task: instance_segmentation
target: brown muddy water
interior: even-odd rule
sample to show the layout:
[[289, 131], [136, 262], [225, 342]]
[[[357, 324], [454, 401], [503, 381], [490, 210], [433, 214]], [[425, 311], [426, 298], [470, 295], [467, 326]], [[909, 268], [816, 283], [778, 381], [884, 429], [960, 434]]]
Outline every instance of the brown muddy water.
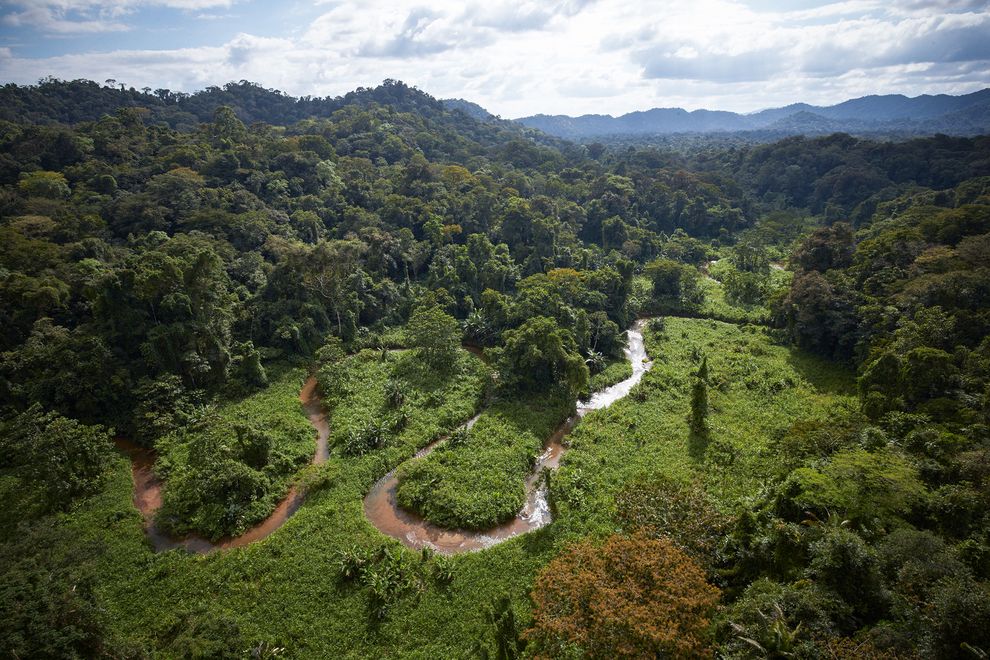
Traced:
[[[241, 547], [265, 538], [279, 528], [298, 510], [305, 496], [295, 486], [291, 487], [288, 493], [267, 518], [237, 537], [226, 538], [213, 542], [197, 535], [190, 535], [180, 539], [172, 538], [162, 532], [155, 523], [154, 516], [162, 504], [162, 482], [154, 475], [153, 468], [156, 457], [154, 450], [142, 447], [119, 437], [116, 445], [129, 456], [132, 462], [133, 502], [144, 518], [145, 531], [155, 551], [159, 552], [176, 548], [183, 548], [191, 553], [204, 554], [217, 550]], [[300, 393], [300, 401], [311, 424], [317, 432], [316, 447], [313, 464], [325, 463], [329, 455], [328, 443], [329, 427], [316, 387], [316, 378], [311, 376], [306, 381]]]
[[[408, 547], [416, 549], [428, 547], [445, 555], [484, 549], [519, 535], [545, 526], [552, 521], [543, 471], [556, 469], [565, 450], [562, 440], [588, 412], [604, 408], [626, 396], [652, 366], [645, 349], [642, 332], [646, 320], [639, 320], [627, 331], [628, 342], [624, 351], [633, 368], [632, 376], [591, 396], [587, 401], [578, 401], [574, 415], [563, 423], [546, 441], [543, 454], [539, 457], [526, 482], [526, 504], [514, 518], [491, 529], [479, 531], [445, 529], [399, 507], [396, 498], [398, 480], [394, 469], [375, 484], [364, 500], [364, 510], [369, 521], [382, 532], [399, 540]], [[414, 458], [422, 458], [432, 452], [445, 438], [433, 442], [418, 452]], [[470, 428], [479, 417], [475, 416], [464, 425]]]

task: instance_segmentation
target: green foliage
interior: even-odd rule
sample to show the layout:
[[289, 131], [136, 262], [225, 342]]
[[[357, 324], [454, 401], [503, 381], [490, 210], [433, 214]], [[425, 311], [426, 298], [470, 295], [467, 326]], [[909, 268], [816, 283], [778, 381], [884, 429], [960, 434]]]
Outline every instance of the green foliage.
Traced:
[[[595, 392], [606, 388], [614, 384], [624, 380], [632, 375], [632, 367], [627, 359], [616, 359], [607, 362], [604, 366], [592, 375], [589, 381], [588, 388], [590, 392]], [[592, 371], [589, 364], [589, 370]]]
[[351, 429], [341, 445], [341, 453], [346, 456], [361, 456], [367, 453], [384, 447], [388, 441], [391, 433], [388, 423], [384, 421], [377, 421], [368, 420], [362, 427]]
[[399, 485], [396, 495], [399, 505], [421, 514], [428, 520], [444, 527], [484, 530], [515, 516], [525, 503], [525, 483], [546, 439], [571, 411], [574, 402], [559, 396], [542, 395], [520, 400], [499, 401], [487, 408], [463, 438], [456, 432], [452, 436], [454, 443], [447, 442], [427, 457], [405, 463], [398, 471]]
[[30, 197], [39, 197], [51, 199], [61, 199], [70, 197], [70, 188], [64, 175], [58, 172], [51, 172], [41, 171], [39, 172], [23, 173], [18, 182], [19, 191]]
[[230, 368], [230, 384], [234, 390], [249, 391], [253, 389], [264, 388], [269, 382], [267, 373], [262, 363], [261, 353], [255, 348], [252, 342], [246, 342], [235, 347]]
[[848, 616], [848, 607], [835, 597], [811, 582], [803, 581], [790, 584], [783, 584], [762, 578], [753, 582], [719, 619], [719, 637], [726, 640], [721, 649], [731, 657], [744, 657], [755, 654], [767, 657], [816, 657], [819, 641], [836, 634], [836, 623]]
[[950, 355], [938, 349], [924, 347], [912, 350], [904, 356], [904, 362], [901, 375], [904, 393], [908, 401], [915, 404], [926, 401], [936, 397], [953, 386], [956, 380], [957, 370]]
[[4, 457], [2, 465], [13, 468], [27, 488], [36, 489], [43, 506], [48, 509], [64, 509], [71, 505], [74, 499], [98, 492], [110, 460], [113, 432], [101, 426], [89, 426], [51, 412], [45, 413], [37, 404], [0, 425], [0, 452]]
[[331, 399], [347, 393], [346, 371], [344, 367], [344, 360], [346, 356], [342, 342], [338, 337], [331, 336], [323, 346], [316, 351], [316, 361], [318, 372], [318, 380], [322, 394]]
[[446, 369], [456, 364], [456, 355], [460, 339], [460, 329], [456, 319], [442, 311], [436, 303], [427, 302], [416, 307], [411, 316], [406, 331], [410, 346], [418, 348], [421, 359], [433, 369]]
[[795, 489], [794, 504], [800, 508], [814, 511], [824, 516], [831, 512], [863, 525], [871, 525], [876, 521], [884, 525], [897, 517], [906, 515], [925, 498], [926, 490], [911, 462], [893, 451], [870, 452], [858, 449], [837, 452], [820, 471], [810, 468], [798, 468], [790, 477]]
[[74, 545], [68, 528], [48, 522], [20, 526], [18, 533], [0, 545], [0, 563], [4, 568], [4, 578], [0, 584], [0, 642], [11, 657], [84, 657], [127, 655], [128, 649], [114, 641], [109, 625], [105, 603], [98, 595], [98, 578], [94, 569], [94, 560], [106, 549], [96, 544]]
[[115, 356], [101, 338], [92, 336], [78, 329], [72, 330], [55, 324], [51, 319], [46, 318], [36, 321], [27, 339], [17, 350], [0, 353], [0, 373], [7, 383], [6, 390], [7, 400], [25, 407], [37, 403], [68, 416], [88, 422], [100, 420], [118, 422], [122, 420], [115, 409], [130, 402], [128, 377]]
[[856, 340], [855, 296], [843, 282], [828, 278], [817, 271], [812, 270], [795, 276], [790, 290], [780, 302], [776, 313], [794, 343], [802, 348], [831, 358], [846, 359], [850, 356]]
[[573, 336], [568, 330], [559, 327], [554, 319], [537, 316], [528, 320], [518, 328], [504, 333], [505, 344], [498, 361], [501, 385], [508, 390], [516, 388], [544, 391], [561, 388], [570, 399], [587, 391], [589, 376], [588, 369], [578, 351]]
[[475, 652], [483, 660], [516, 660], [522, 657], [526, 647], [526, 641], [521, 637], [511, 599], [505, 595], [494, 599], [485, 613], [486, 622], [490, 628], [491, 644], [478, 641]]
[[983, 652], [990, 647], [990, 635], [985, 624], [990, 614], [990, 590], [985, 583], [975, 583], [969, 580], [956, 577], [947, 579], [938, 584], [932, 595], [931, 608], [929, 614], [933, 623], [930, 647], [932, 653], [939, 655], [952, 655], [963, 649], [979, 655], [970, 649], [978, 649]]
[[654, 298], [664, 307], [664, 311], [673, 312], [694, 309], [702, 302], [703, 296], [700, 286], [700, 276], [696, 268], [670, 259], [658, 259], [645, 266], [645, 273], [652, 283]]
[[[374, 550], [356, 546], [338, 553], [337, 562], [340, 580], [352, 582], [366, 588], [368, 595], [368, 607], [371, 618], [382, 621], [403, 596], [414, 590], [423, 588], [426, 575], [422, 565], [417, 566], [406, 551], [383, 545]], [[440, 566], [434, 560], [432, 572], [450, 577], [452, 571], [446, 566]], [[440, 558], [440, 562], [444, 563], [444, 558]], [[424, 560], [429, 558], [424, 554]]]
[[[676, 153], [637, 144], [620, 150], [570, 145], [494, 119], [480, 123], [395, 80], [337, 98], [297, 99], [242, 81], [187, 95], [48, 79], [35, 86], [1, 88], [0, 229], [0, 405], [5, 422], [1, 468], [4, 650], [17, 656], [245, 656], [459, 656], [487, 631], [496, 631], [490, 651], [510, 658], [532, 614], [524, 595], [564, 541], [611, 534], [621, 524], [647, 527], [689, 546], [725, 589], [730, 625], [719, 626], [720, 654], [902, 653], [936, 657], [987, 649], [986, 430], [990, 385], [986, 139], [935, 138], [882, 144], [841, 135], [730, 148], [698, 138], [679, 138]], [[361, 499], [373, 484], [429, 442], [450, 433], [479, 409], [488, 389], [490, 369], [456, 347], [460, 333], [489, 349], [508, 388], [469, 433], [458, 433], [426, 460], [409, 464], [403, 486], [436, 520], [488, 522], [510, 516], [533, 457], [579, 393], [623, 378], [621, 328], [657, 310], [741, 324], [670, 318], [646, 335], [654, 367], [630, 396], [581, 420], [560, 469], [548, 478], [554, 525], [476, 554], [419, 561], [403, 551], [371, 552], [350, 583], [327, 580], [328, 558], [350, 547], [379, 548], [382, 539], [364, 520]], [[313, 452], [313, 434], [297, 404], [302, 371], [281, 374], [277, 360], [309, 360], [319, 346], [319, 378], [334, 435], [331, 461], [304, 474], [312, 490], [291, 522], [263, 543], [205, 558], [150, 553], [134, 504], [130, 467], [107, 450], [107, 425], [159, 450], [165, 489], [164, 527], [213, 535], [237, 532], [268, 514]], [[707, 425], [712, 439], [702, 461], [691, 458], [687, 418], [700, 354], [707, 356]], [[857, 365], [864, 417], [852, 414], [851, 372], [778, 343], [788, 338], [801, 348]], [[449, 358], [429, 365], [407, 346], [402, 323], [412, 317], [425, 355], [435, 340]], [[739, 513], [724, 546], [688, 524]], [[435, 328], [419, 322], [415, 300], [436, 296]], [[485, 622], [483, 605], [502, 592], [518, 596]], [[39, 516], [59, 534], [39, 534], [18, 523]], [[587, 386], [587, 365], [605, 369]]]
[[769, 278], [760, 274], [738, 270], [733, 270], [726, 273], [722, 281], [727, 298], [731, 301], [751, 305], [765, 302], [768, 296]]
[[[341, 359], [334, 367], [321, 368], [318, 375], [321, 390], [328, 393], [324, 402], [328, 409], [332, 443], [345, 455], [354, 456], [383, 452], [392, 456], [411, 453], [455, 428], [472, 414], [480, 403], [489, 379], [488, 370], [482, 361], [458, 348], [453, 366], [442, 370], [427, 369], [419, 360], [416, 351], [387, 352], [389, 360], [382, 361], [377, 353], [367, 350]], [[402, 402], [397, 408], [394, 404], [397, 393], [401, 393]]]
[[700, 481], [687, 484], [678, 483], [667, 478], [652, 480], [640, 478], [625, 485], [616, 497], [616, 506], [619, 518], [627, 530], [634, 533], [643, 533], [655, 538], [666, 537], [709, 570], [718, 563], [717, 559], [722, 541], [731, 522], [729, 518], [717, 510], [711, 498]]
[[314, 449], [313, 430], [299, 409], [298, 394], [302, 373], [298, 370], [285, 371], [268, 389], [238, 401], [227, 402], [192, 425], [164, 436], [157, 443], [159, 458], [154, 469], [165, 481], [162, 506], [157, 515], [157, 522], [162, 529], [177, 535], [195, 531], [212, 540], [225, 536], [235, 536], [265, 518], [283, 497], [297, 471], [311, 459]]
[[687, 420], [689, 429], [689, 442], [692, 454], [699, 458], [703, 456], [710, 440], [710, 431], [708, 423], [709, 408], [708, 391], [708, 374], [707, 357], [704, 357], [691, 385], [690, 412]]
[[181, 378], [175, 375], [164, 375], [153, 381], [146, 379], [141, 381], [135, 391], [138, 402], [133, 417], [133, 423], [138, 437], [147, 444], [152, 444], [159, 438], [177, 430], [193, 422], [202, 409], [197, 405], [198, 392], [190, 392], [183, 386]]
[[810, 559], [808, 573], [819, 584], [833, 591], [854, 608], [855, 614], [868, 621], [875, 621], [883, 616], [887, 603], [887, 595], [882, 588], [879, 560], [875, 551], [855, 533], [841, 528], [826, 527], [823, 536], [809, 545]]
[[186, 658], [219, 658], [230, 659], [244, 657], [245, 648], [248, 644], [237, 622], [230, 617], [214, 613], [207, 607], [200, 606], [196, 608], [169, 614], [159, 625], [158, 635], [162, 649], [166, 654]]
[[792, 258], [799, 270], [825, 272], [831, 269], [848, 267], [852, 262], [854, 247], [852, 228], [846, 223], [837, 223], [830, 226], [817, 229], [809, 236], [793, 254]]

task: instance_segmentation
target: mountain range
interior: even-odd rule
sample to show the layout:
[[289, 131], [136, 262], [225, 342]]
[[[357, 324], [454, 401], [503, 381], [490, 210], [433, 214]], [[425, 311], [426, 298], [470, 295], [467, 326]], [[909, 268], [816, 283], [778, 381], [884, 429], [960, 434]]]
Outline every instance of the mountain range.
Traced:
[[[964, 95], [925, 95], [914, 97], [899, 95], [874, 95], [848, 100], [832, 106], [817, 106], [801, 103], [745, 114], [713, 110], [688, 111], [681, 108], [656, 108], [617, 116], [588, 114], [577, 117], [539, 114], [514, 120], [523, 125], [566, 139], [583, 139], [616, 136], [727, 132], [760, 132], [776, 134], [822, 134], [840, 132], [859, 134], [930, 134], [973, 135], [990, 133], [990, 87], [980, 91]], [[448, 107], [459, 109], [478, 119], [493, 117], [477, 104], [459, 99], [443, 101]]]

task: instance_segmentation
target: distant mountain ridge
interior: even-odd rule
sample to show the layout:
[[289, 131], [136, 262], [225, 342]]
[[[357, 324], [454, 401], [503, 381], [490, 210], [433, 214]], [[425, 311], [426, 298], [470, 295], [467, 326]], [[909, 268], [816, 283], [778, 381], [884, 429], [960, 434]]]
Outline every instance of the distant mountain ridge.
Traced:
[[577, 117], [541, 114], [517, 119], [518, 123], [560, 137], [570, 139], [628, 135], [762, 131], [801, 134], [829, 133], [839, 131], [855, 133], [882, 133], [975, 135], [990, 133], [990, 88], [969, 94], [956, 96], [942, 94], [911, 97], [900, 95], [874, 95], [848, 100], [832, 106], [817, 106], [801, 103], [744, 114], [725, 111], [701, 110], [689, 111], [679, 108], [657, 108], [629, 113], [616, 117], [609, 115], [585, 115]]

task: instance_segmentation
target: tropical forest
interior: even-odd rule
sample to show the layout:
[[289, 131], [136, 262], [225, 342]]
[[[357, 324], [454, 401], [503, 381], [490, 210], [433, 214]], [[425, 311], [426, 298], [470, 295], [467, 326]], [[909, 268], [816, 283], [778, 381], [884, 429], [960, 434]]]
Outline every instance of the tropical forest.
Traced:
[[990, 137], [982, 135], [747, 134], [565, 139], [391, 79], [338, 96], [296, 97], [246, 80], [184, 92], [52, 77], [0, 89], [0, 655], [13, 658], [984, 658], [990, 654]]

